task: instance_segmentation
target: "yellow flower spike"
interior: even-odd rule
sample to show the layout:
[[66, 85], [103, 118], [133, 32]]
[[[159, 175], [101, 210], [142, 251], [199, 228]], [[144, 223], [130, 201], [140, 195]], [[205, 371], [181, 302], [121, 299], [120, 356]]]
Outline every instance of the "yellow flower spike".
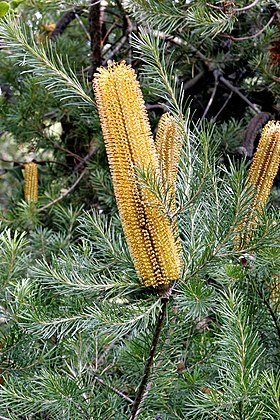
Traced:
[[254, 201], [255, 208], [261, 208], [266, 203], [275, 178], [277, 174], [280, 162], [280, 121], [269, 121], [265, 126], [262, 132], [260, 141], [248, 174], [249, 179], [254, 185], [257, 191], [257, 194]]
[[38, 200], [38, 168], [37, 164], [33, 162], [30, 162], [24, 165], [24, 197], [26, 202], [37, 202]]
[[164, 113], [160, 119], [158, 125], [155, 142], [157, 152], [161, 166], [162, 173], [168, 185], [171, 187], [175, 186], [180, 158], [182, 147], [182, 141], [179, 134], [174, 117], [168, 113]]
[[[163, 184], [168, 190], [168, 201], [170, 204], [170, 209], [171, 215], [175, 213], [176, 209], [175, 197], [176, 193], [176, 188], [175, 186], [182, 149], [182, 140], [174, 117], [169, 113], [164, 113], [159, 121], [155, 141], [156, 148], [161, 168], [161, 172], [163, 180]], [[173, 230], [176, 238], [178, 238], [178, 244], [177, 242], [179, 252], [182, 253], [178, 230], [177, 220], [173, 218], [172, 226], [173, 224]]]
[[246, 245], [250, 239], [249, 231], [258, 223], [257, 219], [255, 215], [253, 215], [254, 210], [261, 211], [269, 196], [272, 185], [277, 174], [280, 162], [280, 121], [269, 121], [265, 126], [262, 131], [261, 137], [248, 174], [248, 180], [255, 188], [256, 194], [253, 203], [253, 211], [235, 231], [237, 232], [245, 228], [244, 233], [235, 238], [235, 248], [240, 249]]
[[172, 228], [169, 218], [162, 214], [158, 200], [148, 189], [141, 187], [137, 181], [136, 166], [148, 171], [153, 171], [156, 176], [160, 176], [160, 167], [141, 90], [134, 70], [123, 62], [119, 64], [108, 65], [108, 69], [99, 68], [93, 82], [100, 119], [118, 208], [124, 232], [135, 267], [141, 281], [146, 286], [168, 285], [170, 281], [177, 279], [180, 272], [180, 261]]

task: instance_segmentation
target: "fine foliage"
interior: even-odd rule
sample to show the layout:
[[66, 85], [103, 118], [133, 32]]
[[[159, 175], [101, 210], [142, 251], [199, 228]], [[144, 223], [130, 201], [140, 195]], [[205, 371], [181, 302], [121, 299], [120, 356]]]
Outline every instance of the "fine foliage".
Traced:
[[[280, 417], [279, 345], [280, 341], [280, 228], [278, 180], [271, 186], [279, 165], [276, 154], [279, 131], [279, 116], [279, 20], [276, 1], [231, 2], [133, 0], [100, 2], [25, 1], [10, 5], [9, 11], [0, 21], [0, 162], [0, 417], [8, 420], [29, 419], [72, 420], [76, 419], [153, 420], [193, 419], [276, 420]], [[261, 131], [265, 149], [261, 162], [249, 166]], [[261, 199], [259, 185], [265, 188], [265, 199]], [[276, 155], [272, 174], [267, 168]]]

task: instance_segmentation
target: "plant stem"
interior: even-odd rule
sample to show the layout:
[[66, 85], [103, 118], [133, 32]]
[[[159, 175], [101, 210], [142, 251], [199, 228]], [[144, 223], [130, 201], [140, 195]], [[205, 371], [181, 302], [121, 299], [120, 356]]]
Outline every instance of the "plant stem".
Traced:
[[90, 6], [89, 13], [89, 30], [91, 42], [91, 62], [90, 75], [92, 80], [93, 75], [96, 71], [96, 70], [101, 64], [101, 19], [100, 21], [101, 15], [101, 9], [100, 2], [95, 2]]
[[148, 357], [145, 366], [142, 379], [137, 392], [135, 398], [132, 409], [131, 414], [130, 420], [136, 420], [138, 416], [139, 412], [139, 407], [143, 399], [144, 394], [147, 384], [155, 354], [156, 349], [159, 339], [161, 331], [163, 326], [166, 313], [167, 304], [168, 298], [161, 298], [161, 306], [160, 310], [156, 324], [152, 340]]

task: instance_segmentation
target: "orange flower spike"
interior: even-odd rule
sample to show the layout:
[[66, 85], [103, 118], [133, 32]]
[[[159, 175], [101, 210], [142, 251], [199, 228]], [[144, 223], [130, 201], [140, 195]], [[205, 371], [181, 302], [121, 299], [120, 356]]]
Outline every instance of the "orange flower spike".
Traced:
[[108, 69], [99, 68], [93, 82], [100, 119], [118, 208], [124, 232], [137, 273], [145, 286], [167, 285], [171, 281], [178, 278], [180, 271], [180, 261], [170, 220], [160, 210], [160, 204], [155, 196], [147, 189], [141, 187], [137, 181], [136, 166], [148, 171], [153, 171], [156, 176], [160, 176], [160, 167], [140, 86], [136, 79], [135, 71], [123, 62], [119, 64], [108, 65]]

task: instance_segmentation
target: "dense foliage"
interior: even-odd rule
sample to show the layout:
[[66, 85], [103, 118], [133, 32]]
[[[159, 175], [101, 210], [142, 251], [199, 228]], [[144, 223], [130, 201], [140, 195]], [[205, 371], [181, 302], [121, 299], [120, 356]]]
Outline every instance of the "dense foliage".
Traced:
[[[276, 0], [243, 1], [161, 0], [60, 1], [18, 0], [0, 3], [0, 219], [0, 383], [0, 417], [8, 419], [224, 419], [280, 419], [280, 383], [279, 360], [280, 328], [280, 256], [279, 191], [277, 179], [266, 207], [253, 209], [254, 192], [246, 174], [262, 128], [271, 119], [279, 120], [280, 6]], [[156, 288], [143, 286], [138, 278], [123, 233], [116, 206], [92, 85], [95, 69], [114, 60], [128, 62], [137, 71], [154, 133], [161, 115], [168, 110], [175, 119], [184, 145], [176, 185], [176, 214], [182, 246], [183, 265], [179, 279], [171, 285], [171, 297], [162, 296]], [[24, 199], [25, 164], [32, 161], [39, 167], [39, 201]], [[154, 194], [158, 193], [158, 179], [138, 169], [139, 183]], [[243, 227], [249, 216], [254, 222]]]

